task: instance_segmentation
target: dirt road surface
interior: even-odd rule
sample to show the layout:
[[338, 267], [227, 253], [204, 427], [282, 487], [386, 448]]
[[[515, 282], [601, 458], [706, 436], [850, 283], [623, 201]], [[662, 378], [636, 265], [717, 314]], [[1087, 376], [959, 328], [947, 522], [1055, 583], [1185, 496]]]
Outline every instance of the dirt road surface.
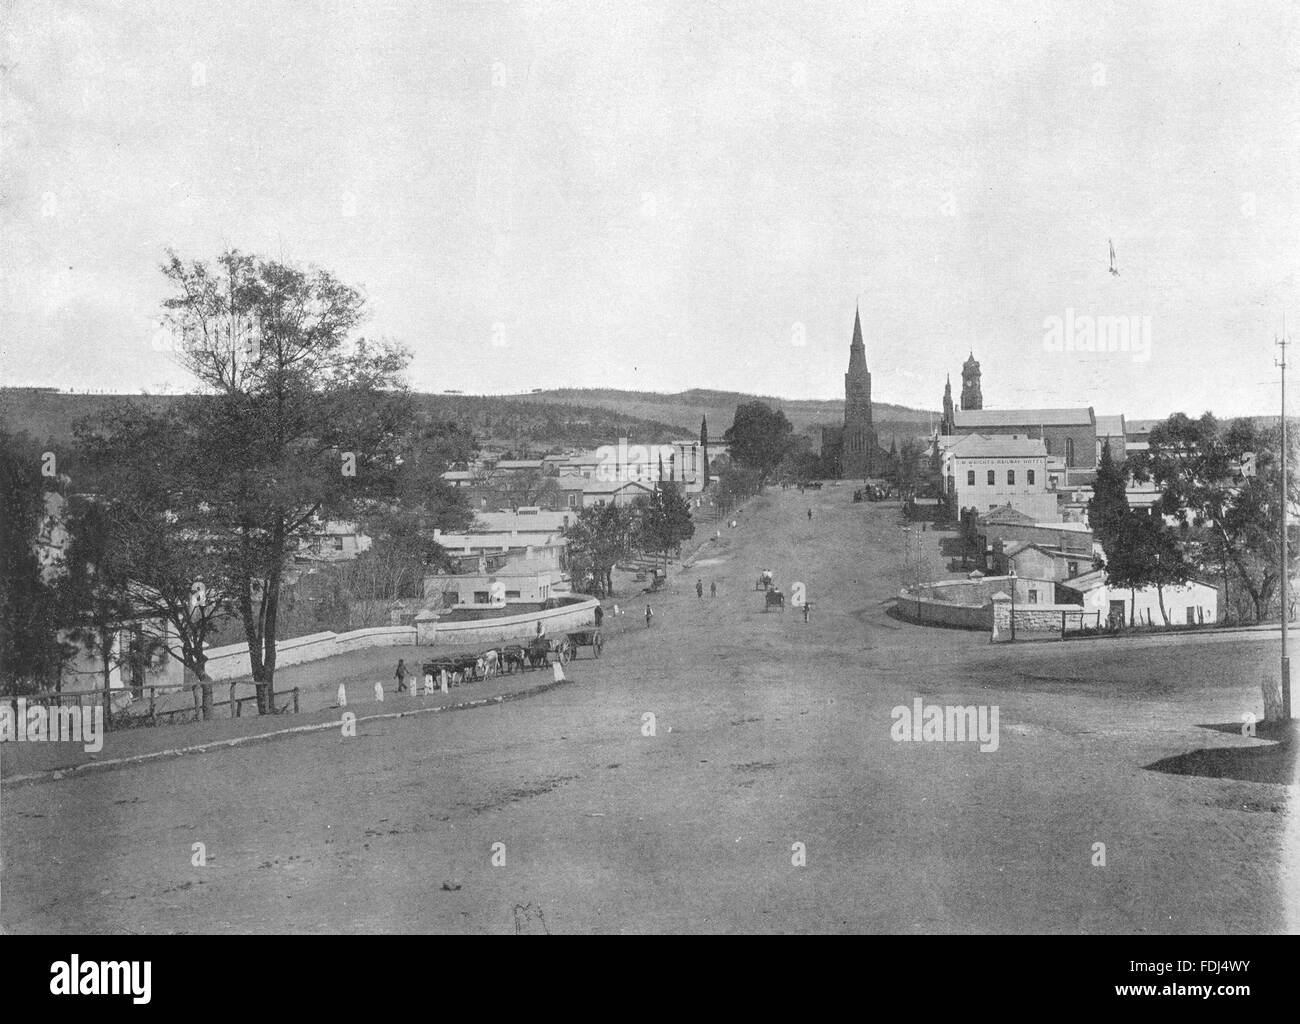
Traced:
[[[901, 576], [897, 505], [851, 503], [851, 487], [767, 492], [652, 598], [653, 626], [643, 626], [644, 598], [628, 596], [603, 657], [569, 665], [570, 684], [524, 699], [466, 711], [362, 722], [352, 738], [335, 729], [0, 790], [1, 923], [7, 932], [352, 932], [625, 933], [654, 932], [1295, 932], [1300, 852], [1293, 774], [1216, 778], [1149, 768], [1214, 748], [1230, 763], [1278, 748], [1239, 732], [1243, 713], [1262, 714], [1259, 679], [1277, 660], [1272, 637], [1044, 643], [992, 647], [984, 634], [912, 626], [887, 614]], [[999, 744], [892, 740], [893, 708], [924, 704], [997, 707]], [[388, 678], [397, 654], [382, 649], [338, 665], [301, 666], [286, 684], [329, 691], [342, 679]], [[807, 624], [796, 608], [765, 613], [753, 580], [768, 566], [788, 596], [802, 582], [814, 607]], [[177, 748], [202, 739], [212, 724], [149, 730]], [[111, 758], [144, 741], [112, 734], [100, 757]]]

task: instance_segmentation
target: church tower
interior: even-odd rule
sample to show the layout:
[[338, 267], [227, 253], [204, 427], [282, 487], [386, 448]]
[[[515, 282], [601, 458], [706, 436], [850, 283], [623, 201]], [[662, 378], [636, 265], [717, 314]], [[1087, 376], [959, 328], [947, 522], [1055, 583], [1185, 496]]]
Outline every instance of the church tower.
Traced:
[[960, 408], [964, 411], [971, 410], [981, 410], [983, 402], [980, 381], [981, 374], [980, 365], [974, 358], [972, 350], [962, 369], [962, 388]]
[[876, 437], [872, 421], [871, 376], [867, 368], [859, 314], [856, 310], [848, 371], [845, 375], [845, 407], [841, 459], [841, 477], [848, 479], [861, 479], [873, 476], [877, 461]]
[[950, 374], [946, 381], [943, 399], [943, 413], [940, 431], [941, 435], [952, 435], [955, 427], [954, 410]]

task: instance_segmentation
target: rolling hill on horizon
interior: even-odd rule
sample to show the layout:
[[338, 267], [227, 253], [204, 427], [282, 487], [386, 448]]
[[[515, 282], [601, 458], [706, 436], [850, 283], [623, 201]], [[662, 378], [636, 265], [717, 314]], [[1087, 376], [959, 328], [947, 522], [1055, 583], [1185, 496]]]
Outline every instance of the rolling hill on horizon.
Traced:
[[[719, 437], [731, 424], [738, 404], [759, 400], [785, 412], [797, 433], [809, 433], [819, 440], [817, 428], [842, 423], [843, 400], [794, 400], [707, 389], [693, 389], [677, 393], [638, 392], [613, 389], [558, 389], [525, 394], [491, 395], [416, 392], [412, 395], [417, 408], [434, 418], [458, 422], [486, 442], [582, 444], [605, 443], [623, 435], [653, 443], [698, 436], [701, 417], [708, 416], [710, 436]], [[160, 408], [178, 396], [162, 394], [103, 394], [64, 392], [53, 388], [0, 388], [0, 424], [11, 431], [24, 431], [41, 440], [69, 438], [76, 421], [102, 414], [124, 399]], [[891, 438], [927, 437], [937, 414], [884, 403], [874, 403], [875, 423], [882, 447], [888, 448]]]
[[[784, 412], [797, 433], [810, 432], [816, 427], [842, 424], [844, 409], [843, 399], [790, 399], [737, 392], [697, 388], [675, 393], [646, 392], [611, 389], [566, 388], [503, 396], [513, 401], [543, 402], [616, 409], [639, 417], [672, 424], [697, 436], [702, 416], [708, 415], [710, 436], [719, 436], [731, 425], [736, 407], [743, 402], [761, 401]], [[929, 437], [932, 423], [938, 421], [940, 413], [873, 401], [874, 424], [882, 446], [888, 449], [891, 436], [896, 436], [900, 443], [906, 437]]]

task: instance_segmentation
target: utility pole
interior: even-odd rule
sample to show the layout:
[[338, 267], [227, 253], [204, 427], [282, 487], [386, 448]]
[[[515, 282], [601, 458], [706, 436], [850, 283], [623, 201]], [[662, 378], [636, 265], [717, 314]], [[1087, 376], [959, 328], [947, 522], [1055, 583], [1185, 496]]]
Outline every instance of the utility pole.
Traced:
[[1291, 717], [1290, 669], [1288, 651], [1288, 612], [1289, 587], [1287, 523], [1288, 513], [1288, 453], [1285, 378], [1287, 341], [1284, 323], [1282, 338], [1274, 342], [1282, 351], [1281, 359], [1275, 359], [1275, 363], [1281, 368], [1281, 533], [1280, 595], [1281, 645], [1280, 678], [1283, 719], [1289, 721]]

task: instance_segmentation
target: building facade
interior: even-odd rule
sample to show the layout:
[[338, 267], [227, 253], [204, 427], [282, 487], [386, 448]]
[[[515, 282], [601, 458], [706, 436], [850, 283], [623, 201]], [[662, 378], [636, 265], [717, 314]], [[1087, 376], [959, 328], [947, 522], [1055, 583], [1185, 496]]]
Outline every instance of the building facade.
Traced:
[[1046, 452], [1042, 440], [1020, 436], [993, 436], [971, 435], [941, 440], [950, 442], [942, 452], [941, 460], [947, 492], [952, 495], [956, 509], [973, 508], [982, 513], [1006, 504], [1037, 522], [1059, 521], [1056, 493], [1048, 489]]

